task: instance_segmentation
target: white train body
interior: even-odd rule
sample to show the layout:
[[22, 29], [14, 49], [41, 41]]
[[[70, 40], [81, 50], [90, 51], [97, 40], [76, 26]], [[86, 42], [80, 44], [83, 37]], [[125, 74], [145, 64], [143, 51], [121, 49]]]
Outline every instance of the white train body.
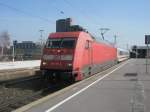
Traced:
[[128, 50], [123, 49], [119, 48], [117, 48], [117, 56], [118, 62], [121, 62], [125, 60], [129, 59], [129, 54], [130, 54]]

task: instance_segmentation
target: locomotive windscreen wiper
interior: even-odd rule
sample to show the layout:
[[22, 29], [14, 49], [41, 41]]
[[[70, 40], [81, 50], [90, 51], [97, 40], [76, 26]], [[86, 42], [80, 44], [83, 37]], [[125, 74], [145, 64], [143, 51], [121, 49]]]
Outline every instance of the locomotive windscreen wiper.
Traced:
[[61, 44], [61, 48], [74, 48], [75, 46], [75, 39], [68, 38], [66, 39], [67, 38], [63, 39]]
[[61, 43], [61, 39], [48, 39], [46, 44], [46, 48], [60, 48]]
[[66, 39], [62, 38], [60, 39], [48, 39], [47, 43], [46, 44], [46, 48], [74, 48], [75, 44], [75, 39], [69, 38]]

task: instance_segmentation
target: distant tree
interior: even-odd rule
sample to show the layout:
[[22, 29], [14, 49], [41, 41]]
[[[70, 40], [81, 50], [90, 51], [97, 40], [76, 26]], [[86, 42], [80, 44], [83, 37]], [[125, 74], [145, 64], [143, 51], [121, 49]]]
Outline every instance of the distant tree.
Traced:
[[8, 32], [9, 31], [5, 31], [1, 33], [0, 36], [0, 40], [1, 54], [4, 55], [2, 54], [7, 53], [7, 51], [10, 47], [10, 36]]
[[9, 48], [10, 46], [10, 36], [8, 32], [9, 31], [5, 31], [1, 33], [0, 38], [0, 46], [4, 47], [5, 48]]

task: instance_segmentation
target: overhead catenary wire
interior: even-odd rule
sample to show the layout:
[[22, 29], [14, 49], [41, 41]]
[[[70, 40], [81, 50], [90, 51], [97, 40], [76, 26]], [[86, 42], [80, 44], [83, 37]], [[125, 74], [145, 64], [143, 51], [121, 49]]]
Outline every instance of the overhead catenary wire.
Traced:
[[[35, 15], [31, 13], [20, 9], [13, 6], [8, 5], [4, 3], [0, 2], [0, 6], [2, 6], [12, 10], [16, 12], [21, 13], [27, 15], [31, 17], [37, 18], [41, 20], [46, 22], [50, 22], [54, 24], [55, 24], [55, 22], [49, 19], [42, 17], [38, 15]], [[84, 17], [86, 18], [90, 18], [90, 16], [89, 16], [84, 12], [86, 11], [84, 11], [80, 8], [78, 6], [78, 9], [80, 13], [79, 14]], [[74, 7], [75, 7], [75, 6], [71, 4], [71, 3], [66, 0], [62, 0], [67, 4], [69, 5], [67, 6]], [[58, 12], [59, 10], [59, 13], [64, 14], [66, 13], [62, 10], [61, 10], [57, 7], [55, 7]]]
[[[55, 24], [55, 21], [53, 21], [49, 19], [42, 17], [38, 15], [33, 14], [29, 12], [23, 10], [15, 7], [13, 6], [11, 6], [7, 4], [0, 2], [0, 6], [2, 6], [12, 10], [13, 11], [26, 15], [32, 17], [36, 18], [49, 23]], [[76, 8], [75, 6], [67, 0], [63, 0], [69, 7], [73, 8], [73, 7], [77, 9], [75, 11], [79, 10], [78, 11], [78, 15], [79, 14], [83, 17], [87, 19], [88, 18], [92, 18], [80, 7]], [[65, 13], [66, 12], [60, 9], [61, 8], [56, 7], [53, 5], [55, 8], [59, 13], [64, 15]], [[95, 24], [99, 24], [94, 21], [90, 21], [91, 24], [92, 22], [93, 26]]]
[[[70, 8], [75, 8], [76, 10], [75, 11], [78, 12], [78, 15], [79, 13], [78, 18], [80, 14], [80, 16], [81, 16], [86, 19], [89, 18], [91, 18], [85, 13], [86, 12], [81, 9], [82, 8], [77, 7], [79, 8], [76, 7], [71, 3], [67, 0], [63, 0], [65, 4], [66, 3]], [[93, 22], [91, 20], [90, 22], [93, 24]], [[94, 34], [90, 33], [93, 35], [96, 35]], [[78, 10], [79, 11], [77, 11], [77, 10]]]
[[65, 15], [65, 11], [61, 9], [53, 4], [50, 5], [56, 9], [54, 10], [57, 10], [59, 14], [61, 14]]
[[5, 4], [1, 2], [0, 1], [0, 6], [2, 6], [12, 10], [16, 12], [24, 14], [32, 17], [37, 18], [41, 20], [49, 23], [50, 22], [54, 24], [55, 22], [49, 19], [36, 15], [33, 14], [22, 10], [18, 8]]
[[[71, 3], [69, 3], [71, 2], [67, 0], [63, 0], [66, 4], [72, 8], [74, 7], [76, 10], [75, 11], [79, 10], [78, 11], [78, 15], [79, 14], [86, 19], [88, 18], [94, 19], [93, 21], [89, 21], [91, 24], [92, 25], [96, 26], [94, 25], [100, 25], [99, 21], [98, 23], [97, 21], [98, 20], [96, 20], [93, 18], [90, 17], [92, 16], [88, 16], [90, 15], [85, 12], [87, 11], [84, 11], [84, 9], [80, 7], [76, 7]], [[94, 34], [93, 33], [91, 34], [96, 36], [95, 37], [101, 38], [99, 37], [101, 36], [97, 36]], [[112, 42], [109, 42], [107, 39], [106, 41], [112, 44]], [[100, 28], [95, 29], [98, 30]], [[91, 19], [89, 19], [89, 20], [90, 20]]]
[[[76, 10], [77, 11], [78, 9], [78, 13], [83, 17], [87, 19], [87, 18], [91, 18], [91, 16], [88, 16], [90, 15], [86, 13], [88, 12], [84, 11], [84, 9], [80, 7], [76, 7], [71, 3], [67, 0], [62, 0], [72, 8], [73, 6]], [[89, 21], [93, 24], [98, 24], [100, 23], [96, 22], [96, 20], [92, 21]], [[93, 17], [92, 19], [94, 19]]]

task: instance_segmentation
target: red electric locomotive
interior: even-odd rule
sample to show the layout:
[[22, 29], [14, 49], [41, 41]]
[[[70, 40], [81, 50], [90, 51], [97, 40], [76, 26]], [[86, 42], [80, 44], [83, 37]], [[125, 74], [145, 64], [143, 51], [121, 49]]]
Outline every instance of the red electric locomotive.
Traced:
[[[100, 43], [95, 41], [90, 34], [84, 31], [85, 30], [80, 27], [76, 25], [74, 26], [67, 25], [71, 28], [66, 29], [60, 28], [62, 24], [61, 22], [61, 25], [56, 25], [60, 27], [57, 29], [56, 33], [51, 33], [49, 36], [45, 46], [43, 50], [43, 55], [42, 57], [40, 69], [43, 71], [44, 75], [50, 77], [48, 78], [52, 80], [54, 79], [61, 80], [76, 81], [81, 80], [92, 75], [105, 69], [113, 65], [117, 62], [117, 49], [112, 46], [108, 44]], [[65, 26], [67, 26], [65, 22]]]

